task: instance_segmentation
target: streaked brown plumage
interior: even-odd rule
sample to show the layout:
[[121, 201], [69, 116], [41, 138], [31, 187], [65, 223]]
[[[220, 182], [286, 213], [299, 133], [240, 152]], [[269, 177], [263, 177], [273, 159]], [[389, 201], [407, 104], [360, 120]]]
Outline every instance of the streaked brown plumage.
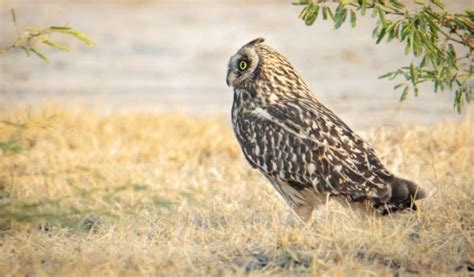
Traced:
[[412, 182], [395, 176], [385, 169], [370, 146], [356, 134], [339, 118], [316, 99], [307, 85], [285, 57], [263, 43], [264, 39], [258, 38], [246, 44], [229, 60], [227, 82], [234, 90], [234, 99], [232, 109], [232, 124], [244, 155], [250, 164], [264, 175], [292, 208], [305, 221], [310, 220], [313, 209], [330, 196], [347, 203], [364, 203], [384, 215], [393, 212], [406, 209], [416, 210], [415, 200], [425, 197], [425, 193]]

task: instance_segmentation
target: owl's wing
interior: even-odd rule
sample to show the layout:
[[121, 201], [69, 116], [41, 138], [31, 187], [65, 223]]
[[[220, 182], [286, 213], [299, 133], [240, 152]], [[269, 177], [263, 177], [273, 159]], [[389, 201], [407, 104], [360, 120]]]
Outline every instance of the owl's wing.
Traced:
[[319, 191], [324, 191], [337, 195], [350, 195], [354, 201], [368, 199], [366, 198], [385, 200], [391, 196], [387, 184], [394, 176], [386, 170], [376, 156], [372, 148], [359, 137], [333, 113], [322, 105], [304, 100], [294, 100], [263, 107], [241, 115], [237, 121], [237, 136], [247, 160], [266, 174], [287, 182], [296, 189], [312, 187]]

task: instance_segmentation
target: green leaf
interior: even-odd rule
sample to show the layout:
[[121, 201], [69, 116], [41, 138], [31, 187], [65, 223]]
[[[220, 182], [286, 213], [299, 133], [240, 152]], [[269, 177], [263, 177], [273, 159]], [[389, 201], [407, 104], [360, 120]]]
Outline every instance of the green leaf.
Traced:
[[49, 61], [47, 57], [33, 48], [29, 47], [31, 48], [28, 48], [28, 50], [36, 55], [41, 58], [44, 62], [48, 63]]
[[85, 34], [68, 27], [57, 27], [53, 26], [53, 27], [48, 28], [48, 31], [52, 33], [56, 32], [61, 33], [68, 34], [73, 36], [82, 41], [87, 45], [90, 46], [94, 46], [95, 44], [92, 40], [88, 38]]
[[320, 6], [316, 6], [313, 13], [314, 15], [313, 23], [312, 21], [311, 24], [313, 24], [316, 20], [318, 17], [320, 9]]
[[378, 79], [381, 79], [390, 77], [395, 74], [393, 73], [395, 72], [389, 72], [387, 73], [386, 73], [378, 77]]
[[402, 22], [398, 21], [394, 23], [394, 28], [393, 33], [395, 38], [399, 39], [400, 37], [400, 29], [401, 23]]
[[417, 57], [421, 55], [423, 51], [422, 45], [420, 37], [421, 35], [420, 31], [416, 30], [415, 29], [414, 36], [414, 42], [413, 47], [414, 45], [413, 51], [415, 56]]
[[394, 86], [394, 90], [396, 90], [403, 86], [404, 85], [406, 84], [404, 83], [400, 83]]
[[305, 24], [308, 26], [313, 24], [316, 20], [318, 16], [320, 8], [319, 6], [316, 6], [312, 4], [308, 5], [306, 13], [303, 18], [305, 20]]
[[41, 42], [43, 43], [50, 46], [60, 50], [67, 51], [71, 51], [71, 48], [68, 47], [64, 45], [60, 44], [59, 43], [47, 40]]
[[309, 1], [307, 0], [300, 0], [296, 2], [292, 2], [292, 5], [308, 5], [309, 3]]
[[298, 17], [299, 18], [305, 20], [306, 20], [306, 17], [310, 9], [310, 5], [309, 5], [305, 7], [304, 7], [300, 13]]
[[470, 21], [474, 22], [474, 10], [466, 10], [465, 12]]
[[362, 0], [361, 11], [361, 15], [364, 16], [365, 16], [367, 8], [367, 1], [369, 0]]
[[395, 36], [394, 29], [396, 25], [396, 24], [389, 23], [386, 29], [386, 33], [388, 38], [387, 37], [387, 42], [390, 42]]
[[72, 28], [71, 27], [63, 26], [53, 26], [49, 27], [49, 29], [54, 30], [72, 30]]
[[382, 40], [385, 35], [386, 31], [386, 28], [382, 28], [378, 35], [376, 42], [376, 44], [379, 44], [381, 40]]
[[454, 109], [459, 113], [461, 113], [462, 107], [462, 100], [463, 90], [464, 89], [460, 88], [459, 89], [455, 91]]
[[389, 1], [393, 6], [399, 10], [405, 8], [405, 5], [404, 5], [396, 0], [389, 0]]
[[409, 26], [405, 23], [404, 25], [403, 23], [399, 26], [401, 26], [400, 36], [400, 40], [401, 42], [405, 41], [405, 40], [407, 37], [409, 33]]
[[409, 90], [409, 86], [410, 85], [406, 84], [404, 89], [400, 97], [400, 100], [398, 101], [402, 102], [405, 101], [408, 95]]
[[377, 25], [372, 32], [372, 38], [375, 39], [377, 38], [380, 32], [382, 27], [381, 25]]
[[[453, 20], [457, 27], [461, 29], [464, 29], [469, 30], [470, 28], [469, 29], [470, 22], [464, 21], [463, 18], [458, 17], [454, 17]], [[472, 27], [471, 29], [471, 30], [473, 29]], [[473, 27], [474, 27], [474, 26], [472, 26]]]
[[350, 19], [351, 27], [354, 28], [356, 27], [356, 14], [353, 9], [352, 11], [351, 9], [350, 14]]
[[427, 55], [429, 54], [425, 54], [422, 59], [419, 65], [420, 68], [423, 67], [427, 66], [428, 62], [428, 60]]
[[11, 14], [13, 23], [16, 25], [17, 25], [17, 21], [16, 14], [14, 9], [11, 9]]
[[385, 12], [378, 6], [374, 9], [377, 9], [378, 15], [379, 13], [379, 18], [383, 26], [385, 27], [387, 26], [387, 22], [385, 18]]
[[308, 2], [310, 1], [306, 0], [300, 0], [296, 2], [292, 2], [292, 5], [307, 5], [309, 4]]
[[327, 6], [323, 6], [322, 9], [323, 20], [327, 20], [328, 18], [328, 8]]
[[434, 92], [437, 93], [439, 88], [439, 81], [435, 79], [433, 80], [434, 84]]
[[335, 18], [331, 9], [330, 10], [329, 6], [327, 11], [330, 18], [331, 16], [332, 21], [333, 20], [334, 22]]
[[445, 6], [441, 1], [437, 0], [431, 0], [429, 1], [438, 7], [443, 10], [445, 9]]
[[338, 29], [345, 21], [347, 17], [347, 10], [341, 3], [336, 10], [335, 19], [335, 24], [334, 22], [335, 29]]
[[405, 54], [408, 55], [409, 55], [409, 54], [413, 48], [413, 32], [410, 32], [407, 39], [405, 50]]

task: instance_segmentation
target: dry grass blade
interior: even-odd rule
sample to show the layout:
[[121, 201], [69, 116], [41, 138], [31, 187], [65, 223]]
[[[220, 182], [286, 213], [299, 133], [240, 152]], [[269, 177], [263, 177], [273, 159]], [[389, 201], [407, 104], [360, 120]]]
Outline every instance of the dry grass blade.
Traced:
[[[28, 118], [38, 122], [43, 114], [55, 115], [52, 129], [32, 129], [25, 130], [24, 139], [29, 145], [29, 150], [17, 155], [2, 155], [0, 159], [0, 275], [53, 274], [97, 275], [110, 274], [196, 275], [261, 274], [348, 274], [377, 275], [391, 273], [451, 274], [455, 272], [466, 274], [473, 268], [473, 240], [474, 148], [473, 121], [468, 119], [461, 123], [442, 124], [434, 128], [414, 126], [393, 131], [383, 129], [366, 132], [365, 136], [375, 147], [390, 169], [423, 185], [431, 194], [429, 198], [420, 202], [420, 212], [381, 218], [364, 217], [331, 202], [317, 214], [315, 225], [307, 228], [285, 226], [286, 207], [266, 181], [246, 164], [237, 146], [229, 124], [222, 118], [195, 118], [178, 114], [147, 115], [141, 114], [105, 116], [88, 112], [83, 114], [52, 107], [45, 107], [38, 111], [32, 111]], [[25, 112], [0, 106], [0, 120], [15, 122], [25, 117]], [[0, 142], [10, 137], [13, 127], [4, 125], [0, 133]]]

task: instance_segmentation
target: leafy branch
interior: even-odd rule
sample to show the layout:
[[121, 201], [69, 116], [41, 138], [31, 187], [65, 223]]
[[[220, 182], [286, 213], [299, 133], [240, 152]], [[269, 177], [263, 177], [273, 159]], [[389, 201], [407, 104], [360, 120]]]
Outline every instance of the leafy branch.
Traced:
[[[34, 27], [27, 27], [21, 32], [18, 26], [16, 14], [12, 8], [11, 13], [11, 18], [16, 30], [17, 36], [16, 40], [9, 46], [5, 48], [0, 48], [0, 54], [6, 53], [12, 50], [19, 49], [25, 51], [27, 55], [33, 54], [41, 58], [43, 61], [48, 62], [48, 57], [39, 50], [36, 46], [39, 44], [44, 44], [50, 47], [65, 51], [69, 51], [72, 49], [50, 39], [53, 33], [59, 33], [75, 37], [90, 47], [95, 43], [84, 34], [70, 27], [64, 26], [53, 26], [42, 29]], [[28, 130], [36, 128], [46, 128], [49, 126], [35, 122], [29, 118], [25, 121], [18, 121], [16, 122], [4, 120], [0, 120], [0, 130], [3, 135], [0, 141], [0, 154], [6, 155], [11, 154], [18, 154], [24, 151], [28, 145], [32, 144], [32, 141], [27, 142], [26, 134]], [[8, 138], [5, 134], [9, 134]]]
[[[410, 90], [418, 97], [420, 83], [431, 82], [434, 86], [434, 92], [446, 89], [454, 91], [454, 109], [460, 113], [464, 104], [472, 101], [474, 68], [473, 62], [474, 42], [474, 11], [468, 9], [462, 13], [455, 14], [447, 12], [444, 4], [438, 0], [415, 0], [412, 10], [408, 8], [398, 0], [303, 0], [293, 4], [305, 6], [299, 16], [308, 26], [313, 24], [320, 14], [323, 20], [332, 20], [336, 30], [349, 20], [351, 27], [356, 27], [357, 15], [365, 16], [370, 10], [372, 18], [377, 18], [377, 22], [372, 34], [377, 44], [384, 40], [388, 41], [397, 40], [405, 44], [405, 54], [413, 57], [409, 65], [387, 73], [379, 77], [391, 80], [401, 76], [402, 80], [394, 86], [394, 90], [401, 90], [400, 101], [404, 101], [407, 97]], [[335, 9], [330, 7], [335, 5]]]
[[17, 36], [16, 40], [9, 46], [5, 48], [0, 48], [0, 55], [14, 49], [21, 49], [28, 55], [33, 54], [39, 57], [45, 62], [49, 61], [48, 57], [38, 49], [37, 45], [42, 44], [64, 51], [71, 51], [72, 48], [51, 40], [51, 34], [58, 33], [72, 36], [80, 40], [85, 44], [92, 47], [95, 43], [85, 35], [85, 34], [67, 26], [51, 26], [47, 28], [27, 27], [21, 32], [18, 26], [15, 12], [12, 8], [11, 13], [13, 24], [15, 25]]

